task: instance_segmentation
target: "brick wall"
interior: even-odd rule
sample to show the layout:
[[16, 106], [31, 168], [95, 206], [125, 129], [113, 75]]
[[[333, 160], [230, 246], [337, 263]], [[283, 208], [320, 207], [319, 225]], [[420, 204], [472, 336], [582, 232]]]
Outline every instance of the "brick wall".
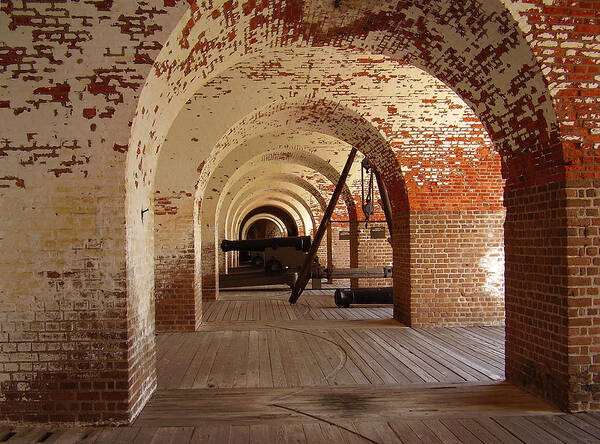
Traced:
[[539, 2], [511, 7], [526, 34], [536, 58], [546, 76], [557, 118], [557, 127], [548, 142], [558, 147], [554, 159], [558, 159], [562, 166], [554, 170], [538, 168], [545, 177], [535, 174], [531, 167], [535, 159], [519, 156], [509, 160], [506, 169], [512, 177], [506, 194], [507, 214], [506, 272], [507, 332], [507, 377], [550, 399], [562, 407], [573, 411], [600, 408], [597, 386], [599, 380], [597, 366], [600, 338], [594, 317], [598, 312], [598, 251], [595, 247], [598, 242], [598, 189], [599, 155], [600, 97], [597, 86], [599, 46], [596, 37], [600, 31], [597, 2]]
[[502, 325], [504, 321], [504, 239], [503, 231], [504, 210], [463, 210], [443, 211], [412, 211], [410, 217], [410, 246], [411, 326], [441, 325]]
[[[0, 100], [0, 119], [4, 124], [0, 152], [0, 197], [10, 216], [0, 219], [3, 281], [0, 288], [2, 333], [1, 410], [5, 418], [36, 420], [126, 421], [137, 414], [154, 389], [154, 215], [146, 213], [143, 223], [139, 212], [152, 207], [155, 188], [168, 195], [181, 191], [193, 193], [202, 159], [189, 155], [227, 147], [219, 141], [231, 124], [249, 116], [242, 138], [268, 130], [279, 131], [290, 121], [300, 130], [318, 130], [362, 148], [385, 176], [395, 208], [394, 257], [397, 316], [404, 320], [413, 309], [410, 282], [414, 280], [410, 215], [399, 167], [403, 167], [413, 212], [424, 212], [430, 195], [444, 196], [454, 205], [443, 212], [472, 210], [459, 191], [483, 185], [477, 173], [492, 144], [482, 139], [484, 128], [502, 157], [507, 186], [507, 368], [509, 377], [569, 409], [597, 408], [597, 260], [597, 198], [599, 165], [598, 23], [596, 2], [532, 1], [477, 2], [425, 1], [407, 11], [407, 2], [378, 2], [369, 12], [343, 1], [338, 12], [327, 2], [244, 4], [165, 1], [131, 2], [41, 2], [5, 1], [0, 9], [3, 38], [0, 63], [0, 84], [10, 95]], [[304, 97], [294, 86], [262, 93], [262, 101], [241, 100], [230, 88], [214, 85], [216, 99], [228, 112], [211, 111], [218, 119], [191, 118], [194, 133], [181, 131], [183, 141], [168, 131], [181, 110], [194, 112], [192, 95], [246, 55], [289, 45], [312, 47], [269, 60], [255, 78], [266, 83], [269, 62], [284, 84], [293, 85], [291, 72], [307, 87]], [[394, 73], [376, 68], [397, 59], [416, 65], [448, 84], [474, 111], [457, 119], [472, 128], [467, 134], [436, 124], [453, 115], [457, 101], [432, 99], [416, 87], [401, 108], [399, 100], [372, 96], [371, 91], [395, 90]], [[317, 85], [306, 81], [309, 69], [327, 71], [327, 59], [340, 72], [351, 54], [366, 50], [365, 66], [340, 80], [325, 76]], [[451, 169], [437, 159], [438, 149], [452, 157], [460, 152]], [[177, 171], [165, 189], [157, 178], [160, 171]], [[330, 58], [327, 51], [351, 46], [355, 49]], [[321, 66], [305, 53], [327, 56]], [[456, 37], [470, 50], [458, 52]], [[416, 115], [416, 100], [424, 105]], [[450, 142], [439, 136], [448, 130]], [[419, 133], [428, 137], [410, 142]]]
[[599, 340], [597, 324], [599, 271], [598, 238], [598, 181], [572, 180], [567, 182], [540, 185], [507, 192], [506, 199], [510, 209], [507, 214], [506, 275], [506, 293], [507, 377], [549, 398], [564, 408], [573, 410], [598, 408], [598, 393], [595, 389], [599, 377], [596, 365]]
[[[393, 265], [393, 257], [391, 244], [387, 240], [390, 236], [386, 222], [370, 222], [366, 228], [364, 223], [359, 223], [358, 234], [358, 268], [365, 268], [391, 266]], [[362, 288], [371, 287], [393, 287], [392, 278], [382, 279], [359, 279], [357, 285]], [[371, 237], [371, 227], [376, 227], [385, 229], [386, 235], [385, 239], [375, 239]]]
[[187, 227], [192, 226], [193, 221], [188, 215], [194, 211], [188, 208], [190, 202], [189, 197], [181, 193], [171, 196], [164, 196], [157, 190], [154, 209], [155, 233], [154, 237], [155, 265], [154, 276], [155, 280], [154, 297], [156, 306], [155, 310], [156, 328], [157, 332], [194, 330], [200, 321], [196, 315], [201, 311], [196, 305], [196, 301], [194, 293], [194, 250], [193, 235]]
[[0, 219], [0, 272], [7, 278], [0, 279], [0, 419], [16, 421], [126, 423], [143, 404], [154, 388], [153, 355], [154, 329], [141, 327], [155, 312], [148, 304], [138, 306], [128, 295], [125, 220], [124, 174], [127, 145], [139, 92], [153, 61], [184, 8], [167, 6], [157, 1], [154, 16], [133, 2], [121, 4], [116, 12], [95, 2], [13, 1], [0, 4], [0, 84], [6, 93], [0, 101], [0, 119], [3, 123], [0, 147], [0, 207], [11, 215]]

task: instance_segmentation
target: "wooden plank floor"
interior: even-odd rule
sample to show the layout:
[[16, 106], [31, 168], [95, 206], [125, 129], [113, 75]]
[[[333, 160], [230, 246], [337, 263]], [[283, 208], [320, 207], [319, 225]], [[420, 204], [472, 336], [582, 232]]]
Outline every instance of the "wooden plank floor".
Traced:
[[205, 303], [203, 325], [199, 332], [157, 335], [158, 363], [158, 390], [133, 425], [128, 427], [0, 427], [0, 442], [105, 443], [481, 443], [600, 443], [600, 415], [595, 413], [564, 414], [542, 401], [504, 382], [504, 332], [502, 327], [443, 328], [408, 328], [392, 320], [392, 308], [388, 306], [341, 309], [335, 307], [331, 289], [306, 291], [296, 306], [288, 305], [289, 290], [270, 289], [261, 291], [223, 293], [218, 301]]
[[329, 423], [347, 424], [353, 422], [408, 420], [428, 418], [468, 418], [478, 416], [483, 412], [488, 416], [540, 415], [559, 414], [556, 409], [507, 383], [502, 382], [491, 384], [446, 384], [410, 385], [406, 386], [392, 385], [381, 386], [363, 385], [333, 387], [304, 387], [300, 389], [266, 389], [258, 388], [183, 390], [160, 390], [135, 422], [135, 426], [201, 426], [223, 421], [249, 425], [259, 422], [265, 424], [295, 422], [302, 421], [305, 417], [322, 419]]
[[362, 419], [335, 424], [308, 418], [299, 422], [258, 421], [252, 424], [236, 423], [223, 421], [204, 424], [200, 426], [135, 426], [115, 428], [101, 427], [79, 427], [67, 428], [48, 427], [25, 428], [3, 427], [0, 431], [0, 442], [19, 443], [108, 443], [115, 444], [208, 443], [255, 444], [272, 443], [404, 443], [408, 444], [453, 443], [518, 443], [539, 444], [562, 443], [598, 443], [600, 439], [600, 415], [596, 413], [523, 416], [505, 416], [443, 417], [411, 419], [396, 419], [387, 421], [367, 420]]
[[267, 321], [276, 320], [280, 321], [301, 320], [362, 320], [389, 319], [393, 317], [393, 309], [392, 305], [376, 306], [355, 306], [348, 308], [339, 308], [334, 305], [334, 289], [306, 290], [297, 303], [291, 306], [288, 301], [291, 291], [277, 288], [262, 292], [254, 291], [227, 291], [221, 292], [219, 300], [204, 302], [203, 311], [203, 322], [230, 321]]
[[[415, 329], [405, 328], [323, 328], [308, 330], [304, 325], [298, 328], [290, 321], [286, 327], [261, 323], [259, 328], [248, 330], [212, 330], [189, 333], [173, 333], [161, 335], [159, 341], [158, 384], [160, 389], [223, 388], [246, 387], [288, 387], [329, 385], [439, 383], [490, 382], [504, 379], [504, 364], [502, 328], [496, 327]], [[332, 375], [333, 368], [344, 363], [344, 368]]]

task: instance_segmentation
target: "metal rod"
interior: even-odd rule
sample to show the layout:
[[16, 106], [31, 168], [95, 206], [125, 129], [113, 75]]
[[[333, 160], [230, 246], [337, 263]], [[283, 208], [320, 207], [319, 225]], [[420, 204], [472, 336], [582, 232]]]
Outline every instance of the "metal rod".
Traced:
[[293, 288], [289, 301], [293, 305], [304, 290], [309, 280], [310, 276], [311, 267], [323, 237], [344, 185], [357, 152], [357, 150], [354, 146], [351, 151], [329, 203], [313, 240], [311, 246], [297, 280]]
[[[333, 265], [333, 236], [332, 231], [331, 224], [330, 222], [327, 226], [327, 258], [326, 265], [327, 263], [327, 268], [331, 268]], [[332, 283], [332, 279], [328, 278], [328, 283]]]
[[388, 192], [386, 187], [377, 169], [374, 169], [375, 174], [380, 195], [384, 212], [386, 217], [387, 226], [391, 237], [392, 235], [392, 215], [391, 204]]

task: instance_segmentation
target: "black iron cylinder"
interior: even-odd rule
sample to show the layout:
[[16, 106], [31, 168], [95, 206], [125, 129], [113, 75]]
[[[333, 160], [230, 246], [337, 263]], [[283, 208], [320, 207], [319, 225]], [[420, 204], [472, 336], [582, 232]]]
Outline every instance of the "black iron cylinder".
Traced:
[[232, 251], [263, 251], [267, 248], [276, 249], [280, 247], [293, 247], [301, 251], [308, 252], [311, 244], [311, 236], [296, 236], [294, 237], [271, 238], [263, 239], [240, 240], [238, 241], [223, 240], [221, 243], [221, 248], [223, 252]]
[[393, 287], [385, 287], [381, 288], [365, 288], [357, 289], [339, 288], [335, 290], [334, 299], [336, 306], [341, 307], [348, 307], [352, 304], [393, 304]]

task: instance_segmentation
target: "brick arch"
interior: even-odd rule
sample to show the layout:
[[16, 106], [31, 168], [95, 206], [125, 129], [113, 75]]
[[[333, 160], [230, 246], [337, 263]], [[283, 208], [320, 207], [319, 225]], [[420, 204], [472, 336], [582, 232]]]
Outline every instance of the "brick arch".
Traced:
[[[306, 226], [310, 226], [312, 223], [312, 215], [309, 207], [298, 194], [290, 190], [293, 198], [297, 201], [302, 201], [303, 208], [307, 211], [308, 216], [307, 221], [298, 219], [299, 220], [292, 220], [291, 216], [278, 208], [265, 206], [266, 207], [259, 207], [255, 208], [249, 212], [241, 219], [240, 230], [243, 225], [246, 225], [248, 219], [258, 213], [268, 213], [278, 217], [280, 219], [286, 223], [286, 231], [288, 236], [298, 236], [298, 233], [304, 231]], [[287, 191], [285, 190], [275, 190], [278, 191]], [[240, 239], [238, 230], [238, 239]]]
[[[244, 218], [255, 209], [263, 206], [262, 202], [268, 201], [270, 206], [272, 206], [287, 212], [301, 221], [298, 228], [300, 233], [304, 228], [301, 215], [299, 213], [299, 203], [301, 206], [301, 202], [297, 201], [293, 195], [285, 190], [277, 190], [273, 189], [268, 191], [270, 194], [263, 193], [265, 194], [259, 196], [255, 196], [249, 201], [248, 201], [239, 217], [232, 221], [230, 228], [232, 235], [227, 238], [240, 239], [239, 234], [243, 229], [244, 227], [248, 228], [248, 223], [244, 223]], [[237, 231], [237, 236], [232, 233]], [[289, 210], [284, 209], [289, 207]]]
[[[221, 138], [204, 163], [198, 179], [196, 195], [198, 199], [206, 193], [208, 180], [212, 173], [232, 151], [251, 140], [256, 139], [255, 143], [260, 143], [260, 138], [274, 133], [305, 132], [320, 133], [341, 140], [350, 146], [354, 146], [365, 155], [372, 157], [374, 165], [380, 168], [389, 188], [397, 190], [392, 196], [392, 204], [397, 208], [407, 208], [408, 204], [405, 193], [405, 189], [397, 159], [390, 146], [381, 133], [372, 123], [345, 105], [325, 99], [314, 100], [309, 97], [274, 102], [261, 108], [246, 116], [229, 129]], [[343, 165], [346, 155], [341, 155]], [[249, 152], [254, 152], [251, 145]]]
[[[164, 134], [179, 109], [199, 86], [222, 71], [223, 67], [249, 54], [254, 54], [274, 46], [319, 46], [350, 47], [398, 58], [420, 67], [451, 86], [482, 118], [499, 149], [508, 158], [512, 151], [552, 152], [557, 146], [550, 146], [555, 118], [543, 76], [516, 22], [503, 4], [497, 1], [483, 2], [472, 0], [459, 5], [437, 2], [386, 1], [366, 9], [345, 5], [337, 11], [332, 5], [321, 6], [293, 1], [263, 5], [258, 9], [215, 4], [209, 12], [193, 2], [192, 7], [181, 20], [154, 64], [154, 73], [148, 78], [147, 86], [163, 93], [157, 98], [155, 93], [142, 94], [138, 113], [139, 127], [153, 127], [152, 120], [163, 122], [151, 138], [150, 154], [163, 143]], [[151, 161], [130, 179], [145, 183], [151, 180], [153, 162]], [[244, 30], [254, 36], [252, 46], [242, 45], [237, 39], [248, 35]], [[311, 18], [312, 8], [319, 9], [319, 23], [311, 23]], [[134, 125], [132, 143], [137, 144], [137, 121]], [[470, 51], [457, 52], [457, 42]], [[221, 56], [226, 47], [230, 55], [226, 60]], [[224, 20], [232, 14], [236, 15], [236, 21]], [[551, 168], [560, 166], [554, 158]]]
[[[294, 210], [291, 214], [297, 216], [293, 219], [301, 223], [296, 222], [298, 229], [306, 230], [312, 223], [313, 216], [308, 205], [299, 195], [289, 188], [279, 187], [273, 187], [266, 189], [262, 189], [262, 194], [253, 194], [251, 198], [247, 193], [243, 200], [245, 204], [238, 206], [235, 215], [229, 214], [225, 217], [220, 218], [219, 226], [224, 228], [219, 228], [218, 233], [224, 232], [232, 238], [237, 239], [236, 235], [242, 227], [244, 217], [249, 213], [260, 206], [256, 202], [257, 199], [264, 199], [268, 197], [272, 200], [277, 201]], [[246, 191], [252, 193], [251, 189]]]
[[[303, 217], [302, 213], [303, 207], [302, 202], [297, 200], [297, 196], [288, 190], [277, 190], [273, 189], [259, 195], [255, 195], [246, 201], [244, 206], [236, 217], [231, 222], [228, 227], [226, 223], [220, 224], [219, 231], [221, 233], [229, 228], [231, 233], [235, 232], [238, 233], [242, 228], [243, 218], [253, 210], [259, 207], [268, 205], [279, 208], [289, 214], [295, 220], [301, 220], [300, 226], [303, 227]], [[236, 240], [237, 236], [232, 234], [232, 238]]]
[[[298, 146], [272, 147], [265, 143], [264, 138], [257, 136], [227, 150], [229, 155], [222, 158], [218, 166], [214, 166], [207, 162], [204, 169], [213, 171], [212, 175], [207, 175], [198, 183], [197, 199], [201, 199], [203, 203], [201, 216], [211, 223], [214, 217], [219, 211], [219, 206], [222, 198], [228, 194], [233, 183], [240, 177], [247, 174], [248, 170], [255, 170], [255, 174], [259, 173], [260, 164], [270, 162], [281, 165], [286, 163], [306, 166], [320, 173], [329, 181], [335, 184], [339, 178], [339, 171], [328, 162], [317, 155], [309, 152]], [[353, 196], [346, 184], [342, 195], [348, 209], [348, 217], [356, 219], [356, 210]], [[235, 162], [228, 162], [229, 158], [239, 156]], [[265, 134], [277, 134], [277, 130]]]
[[259, 197], [263, 199], [271, 193], [278, 195], [280, 200], [291, 199], [301, 205], [305, 212], [297, 211], [302, 221], [302, 226], [308, 234], [315, 226], [315, 217], [311, 207], [308, 204], [305, 199], [294, 191], [294, 187], [289, 183], [279, 183], [275, 184], [266, 179], [254, 183], [248, 184], [240, 189], [238, 193], [227, 208], [223, 208], [218, 219], [219, 227], [225, 227], [219, 233], [224, 231], [226, 235], [235, 236], [238, 231], [244, 214], [250, 211], [248, 208], [255, 205], [255, 197]]
[[[302, 220], [301, 210], [305, 203], [303, 199], [288, 189], [277, 189], [262, 189], [259, 195], [250, 191], [250, 197], [246, 198], [243, 206], [238, 213], [237, 218], [231, 218], [228, 224], [225, 217], [218, 227], [218, 240], [225, 238], [230, 239], [236, 239], [242, 227], [244, 215], [249, 213], [255, 208], [266, 205], [274, 206], [283, 209], [287, 208], [288, 213], [295, 214]], [[222, 264], [226, 256], [218, 250], [217, 255], [219, 259], [219, 263]], [[218, 280], [215, 284], [215, 296], [218, 295]], [[212, 288], [209, 288], [208, 295], [212, 295]], [[304, 224], [303, 220], [300, 224], [304, 230]], [[203, 298], [205, 293], [203, 286]]]
[[[219, 214], [221, 206], [225, 201], [227, 195], [231, 192], [233, 187], [239, 184], [242, 180], [249, 181], [255, 181], [259, 179], [265, 167], [275, 167], [279, 166], [284, 167], [291, 165], [297, 165], [305, 167], [316, 172], [325, 178], [334, 186], [339, 181], [340, 173], [326, 161], [315, 155], [300, 149], [294, 150], [287, 149], [283, 150], [279, 150], [275, 149], [259, 155], [249, 161], [235, 172], [225, 186], [220, 194], [221, 198], [216, 207], [216, 213]], [[341, 196], [346, 208], [347, 216], [350, 220], [357, 220], [357, 211], [353, 196], [347, 184], [345, 183]], [[211, 215], [205, 214], [208, 218]]]
[[[345, 5], [339, 10], [329, 7], [291, 1], [283, 4], [269, 4], [262, 10], [216, 3], [210, 12], [194, 2], [176, 27], [155, 63], [141, 96], [130, 142], [127, 179], [130, 203], [143, 201], [146, 187], [152, 188], [157, 154], [174, 117], [196, 88], [220, 72], [222, 68], [249, 54], [274, 46], [301, 45], [351, 47], [400, 58], [423, 68], [449, 85], [471, 104], [494, 136], [494, 142], [508, 154], [513, 149], [536, 147], [549, 141], [554, 119], [543, 77], [516, 22], [500, 2], [464, 2], [459, 6], [438, 2], [421, 2], [418, 7], [410, 2], [381, 2], [369, 10]], [[252, 47], [245, 46], [239, 39], [247, 35], [243, 29], [254, 35]], [[474, 50], [457, 54], [457, 41]], [[539, 110], [526, 118], [520, 118], [522, 109]], [[314, 16], [313, 6], [318, 10], [318, 24], [310, 22]], [[225, 51], [232, 55], [226, 59], [220, 55]], [[128, 211], [133, 224], [135, 210]], [[501, 59], [512, 62], [496, 66]], [[232, 21], [224, 19], [232, 14], [237, 18]], [[514, 131], [517, 127], [530, 131]], [[546, 160], [552, 156], [536, 156]], [[489, 91], [498, 92], [491, 98]], [[505, 101], [500, 106], [494, 100]], [[514, 91], [524, 94], [515, 96]]]
[[[313, 53], [308, 48], [296, 49], [286, 48], [269, 53], [270, 60], [263, 60], [257, 56], [235, 64], [196, 92], [174, 122], [165, 144], [161, 149], [161, 168], [157, 175], [157, 189], [164, 190], [166, 181], [177, 180], [170, 188], [179, 191], [197, 179], [196, 166], [211, 170], [205, 162], [212, 147], [227, 130], [252, 112], [272, 102], [273, 98], [286, 97], [291, 89], [295, 97], [308, 96], [314, 101], [321, 98], [350, 107], [371, 122], [391, 145], [401, 161], [401, 166], [407, 184], [411, 205], [437, 207], [446, 199], [453, 199], [457, 205], [468, 201], [483, 178], [489, 175], [481, 161], [484, 156], [496, 155], [497, 164], [487, 161], [488, 166], [500, 177], [500, 161], [484, 128], [471, 109], [446, 85], [420, 69], [401, 61], [380, 55], [367, 58], [356, 51], [342, 51], [331, 48], [323, 48]], [[475, 161], [480, 167], [479, 177], [465, 181], [462, 176], [472, 170], [468, 168]], [[183, 149], [194, 161], [183, 163], [177, 161], [174, 152]], [[312, 145], [331, 144], [322, 136], [316, 136]], [[435, 188], [436, 201], [431, 199], [430, 187]], [[293, 146], [296, 140], [277, 141]], [[175, 170], [179, 171], [176, 176], [163, 172]], [[308, 78], [302, 67], [310, 66]], [[214, 115], [220, 115], [217, 121], [209, 119]], [[228, 156], [234, 163], [236, 157]], [[291, 138], [284, 133], [283, 138]]]
[[[280, 183], [284, 182], [297, 187], [309, 193], [313, 197], [314, 197], [319, 206], [320, 210], [323, 212], [326, 210], [327, 203], [317, 188], [312, 184], [306, 180], [302, 178], [295, 175], [289, 174], [274, 174], [272, 175], [264, 176], [273, 182]], [[316, 219], [313, 215], [313, 227], [317, 218]]]
[[[265, 165], [285, 165], [296, 164], [306, 166], [323, 175], [334, 187], [339, 179], [339, 173], [328, 163], [316, 156], [303, 150], [274, 150], [259, 155], [247, 162], [247, 167], [241, 166], [230, 178], [222, 190], [212, 189], [216, 196], [208, 195], [203, 201], [200, 220], [200, 228], [194, 232], [200, 232], [200, 239], [196, 239], [196, 256], [203, 260], [207, 258], [207, 263], [202, 265], [203, 274], [202, 279], [202, 297], [214, 298], [218, 292], [217, 265], [217, 252], [215, 247], [218, 243], [219, 231], [212, 228], [219, 225], [219, 219], [224, 219], [224, 215], [229, 213], [231, 208], [238, 208], [236, 215], [241, 212], [239, 206], [246, 195], [243, 191], [255, 187], [263, 181], [259, 179], [264, 171]], [[346, 184], [342, 195], [346, 206], [348, 220], [357, 220], [357, 213], [353, 197]], [[357, 265], [357, 242], [350, 242], [350, 256], [351, 264]], [[355, 231], [356, 227], [353, 223], [351, 231]]]
[[287, 230], [283, 221], [275, 216], [269, 213], [258, 213], [250, 218], [240, 229], [243, 232], [239, 239], [243, 240], [247, 238], [247, 234], [250, 229], [256, 223], [264, 220], [272, 222], [279, 228], [281, 235], [287, 234]]
[[[236, 233], [240, 226], [234, 226], [235, 222], [240, 223], [242, 214], [260, 205], [272, 204], [284, 207], [288, 213], [294, 214], [300, 219], [304, 218], [303, 213], [307, 212], [302, 198], [289, 190], [281, 189], [276, 192], [271, 190], [271, 196], [252, 195], [252, 191], [248, 192], [246, 188], [246, 194], [242, 194], [245, 200], [243, 206], [237, 208], [236, 217], [226, 221], [224, 210], [221, 217], [214, 219], [218, 222], [213, 225], [203, 223], [195, 227], [194, 245], [196, 260], [199, 265], [195, 271], [195, 309], [200, 314], [202, 309], [202, 300], [214, 299], [218, 296], [219, 282], [218, 278], [219, 262], [219, 240], [226, 238], [227, 233]], [[309, 218], [313, 216], [308, 214]]]
[[[570, 282], [567, 277], [567, 238], [562, 234], [568, 224], [566, 208], [561, 207], [562, 216], [553, 215], [550, 210], [557, 188], [567, 196], [573, 186], [557, 185], [565, 176], [565, 162], [556, 116], [544, 77], [530, 48], [510, 12], [499, 1], [421, 2], [417, 5], [409, 1], [380, 2], [369, 10], [346, 5], [337, 13], [331, 6], [291, 1], [269, 4], [261, 9], [217, 3], [210, 12], [194, 2], [173, 33], [158, 58], [141, 96], [131, 135], [127, 173], [127, 226], [128, 258], [142, 257], [146, 249], [147, 230], [135, 216], [151, 196], [158, 153], [172, 120], [196, 87], [220, 72], [222, 68], [251, 53], [257, 53], [271, 46], [300, 45], [350, 47], [399, 58], [424, 69], [454, 89], [472, 108], [485, 126], [502, 158], [504, 175], [508, 180], [506, 187], [507, 223], [507, 310], [513, 317], [507, 317], [507, 373], [511, 380], [532, 384], [549, 398], [567, 406], [569, 389], [569, 369], [578, 367], [577, 361], [569, 358], [567, 325], [573, 317], [567, 312]], [[142, 270], [147, 263], [129, 266], [130, 305], [143, 304], [147, 281]], [[560, 263], [558, 272], [549, 265], [536, 263], [535, 257], [548, 256], [548, 263]], [[533, 344], [524, 342], [519, 331], [526, 331], [539, 342]], [[141, 319], [135, 333], [144, 336], [147, 319]], [[562, 276], [560, 285], [551, 285], [549, 277], [557, 273]], [[533, 208], [525, 201], [531, 196], [544, 203]], [[550, 222], [531, 226], [523, 221], [529, 214], [529, 219]], [[550, 301], [541, 306], [533, 303], [538, 297]], [[241, 38], [251, 36], [252, 45], [244, 45]], [[529, 316], [516, 315], [518, 308], [525, 310]], [[583, 384], [578, 382], [580, 391], [590, 393]], [[564, 207], [569, 197], [558, 197]], [[552, 337], [551, 346], [544, 345], [548, 336]], [[562, 333], [552, 334], [558, 327]]]

